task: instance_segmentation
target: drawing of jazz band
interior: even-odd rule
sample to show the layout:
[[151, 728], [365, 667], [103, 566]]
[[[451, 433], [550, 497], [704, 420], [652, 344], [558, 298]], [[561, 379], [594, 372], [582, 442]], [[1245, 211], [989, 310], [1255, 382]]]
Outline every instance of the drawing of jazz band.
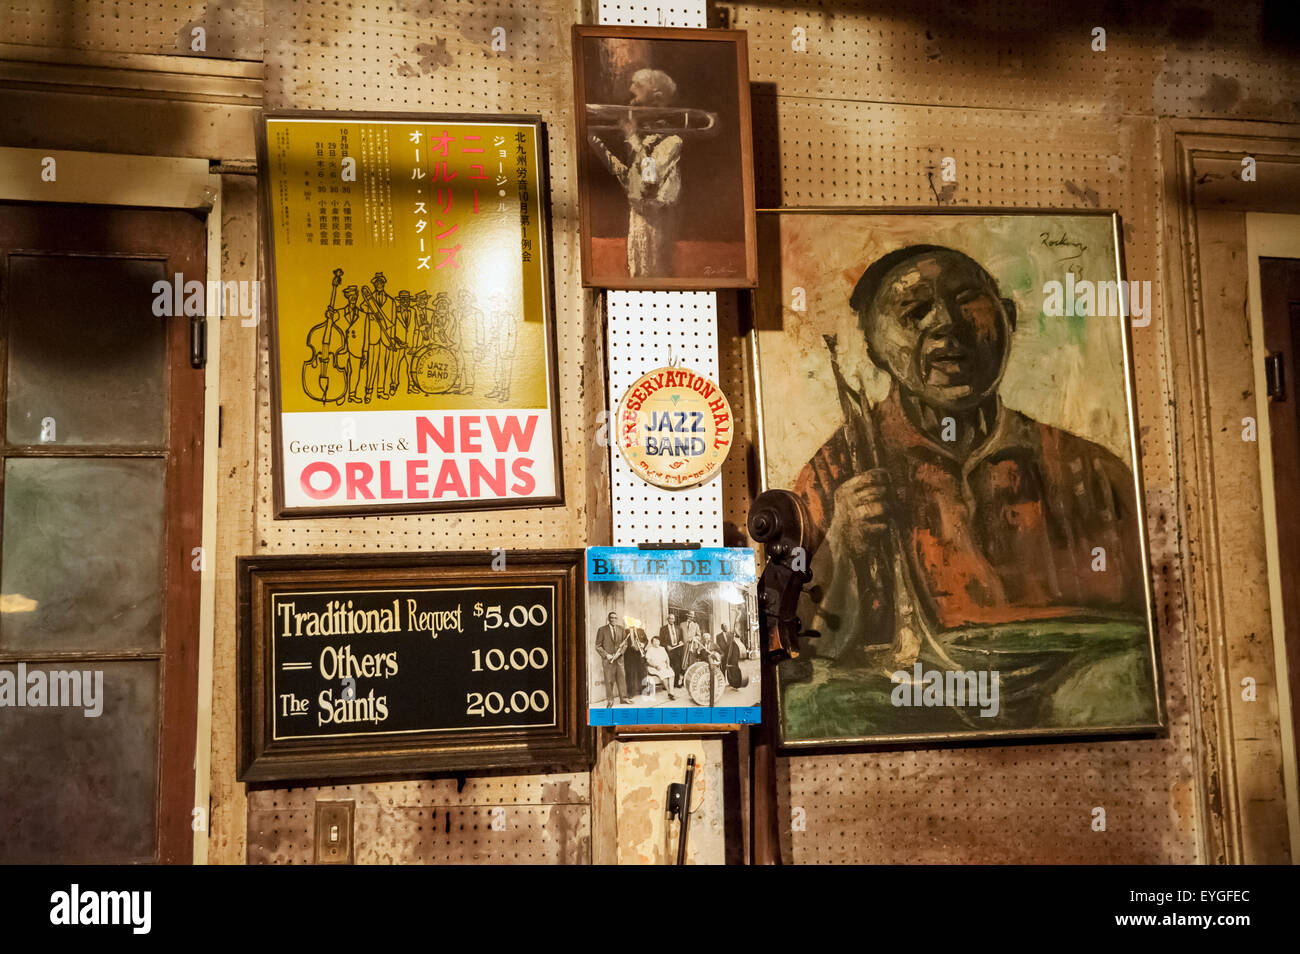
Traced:
[[343, 304], [336, 304], [343, 271], [335, 268], [329, 301], [322, 321], [311, 328], [305, 341], [312, 354], [303, 364], [302, 388], [309, 397], [324, 404], [361, 403], [392, 397], [404, 387], [407, 394], [474, 394], [478, 366], [485, 363], [493, 386], [484, 396], [504, 404], [509, 400], [517, 338], [517, 323], [508, 294], [498, 289], [489, 294], [486, 311], [480, 308], [471, 290], [462, 287], [454, 295], [442, 290], [431, 298], [428, 291], [400, 290], [395, 297], [387, 293], [387, 279], [377, 271], [368, 285], [342, 287]]

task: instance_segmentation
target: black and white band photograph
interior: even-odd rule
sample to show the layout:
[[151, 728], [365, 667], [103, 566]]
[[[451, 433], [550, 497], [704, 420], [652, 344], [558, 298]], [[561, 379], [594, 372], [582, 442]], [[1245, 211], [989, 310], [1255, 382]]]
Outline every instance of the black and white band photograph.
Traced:
[[[686, 721], [710, 723], [716, 721], [701, 709], [748, 709], [759, 706], [759, 634], [752, 550], [639, 551], [634, 549], [592, 548], [588, 550], [587, 647], [591, 724], [622, 724], [648, 721], [634, 713], [626, 718], [618, 709], [696, 709]], [[681, 567], [690, 567], [690, 576], [702, 575], [703, 580], [682, 579]]]

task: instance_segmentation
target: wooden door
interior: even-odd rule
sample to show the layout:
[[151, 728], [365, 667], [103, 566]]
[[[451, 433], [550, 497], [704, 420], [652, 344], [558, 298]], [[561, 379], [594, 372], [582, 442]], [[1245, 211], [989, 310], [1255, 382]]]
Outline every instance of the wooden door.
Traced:
[[191, 318], [164, 314], [175, 302], [161, 295], [162, 282], [205, 280], [205, 229], [201, 219], [187, 212], [0, 202], [0, 862], [187, 863], [191, 860], [196, 716], [204, 373], [190, 364]]
[[1300, 731], [1300, 414], [1297, 407], [1297, 395], [1300, 349], [1300, 259], [1260, 258], [1261, 293], [1265, 349], [1268, 354], [1269, 410], [1274, 487], [1286, 652], [1293, 726]]

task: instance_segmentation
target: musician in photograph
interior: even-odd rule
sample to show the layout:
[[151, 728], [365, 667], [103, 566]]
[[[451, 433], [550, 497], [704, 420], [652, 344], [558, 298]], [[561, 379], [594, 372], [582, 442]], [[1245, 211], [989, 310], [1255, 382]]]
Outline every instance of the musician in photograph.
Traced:
[[669, 700], [676, 700], [673, 690], [677, 675], [670, 662], [669, 653], [657, 636], [650, 640], [645, 653], [645, 663], [647, 671], [646, 681], [650, 684], [644, 688], [649, 690], [647, 694], [653, 694], [655, 678], [663, 682]]
[[[944, 670], [984, 664], [962, 641], [963, 629], [1022, 621], [1065, 620], [1144, 612], [1145, 589], [1132, 473], [1127, 465], [1103, 446], [1005, 406], [998, 394], [1015, 330], [1016, 311], [987, 269], [967, 255], [949, 248], [918, 244], [892, 251], [865, 269], [850, 298], [870, 357], [892, 379], [888, 396], [874, 407], [846, 381], [835, 358], [835, 339], [827, 337], [845, 420], [803, 469], [795, 484], [812, 517], [812, 567], [825, 592], [810, 625], [820, 633], [814, 653], [841, 666], [866, 666], [881, 674], [909, 669], [918, 658]], [[1114, 692], [1104, 705], [1122, 710], [1124, 700], [1146, 705], [1138, 681], [1105, 689], [1104, 671], [1089, 684], [1095, 693]], [[1035, 685], [1055, 685], [1068, 654], [1047, 653], [1015, 672], [1037, 671]], [[1105, 552], [1105, 572], [1091, 572], [1098, 548]]]
[[694, 611], [687, 611], [681, 625], [684, 648], [683, 655], [683, 673], [696, 659], [696, 653], [699, 647], [701, 634], [699, 625], [696, 619]]
[[627, 646], [627, 635], [624, 629], [619, 623], [617, 614], [610, 612], [606, 624], [598, 628], [596, 636], [596, 650], [601, 659], [607, 703], [607, 707], [612, 707], [616, 700], [622, 704], [629, 704], [628, 693], [622, 656]]
[[627, 617], [625, 633], [626, 647], [623, 656], [625, 675], [625, 685], [631, 693], [639, 692], [646, 677], [647, 672], [644, 654], [649, 642], [639, 620]]
[[667, 615], [667, 622], [661, 627], [658, 639], [665, 649], [675, 676], [675, 686], [680, 688], [683, 684], [685, 640], [682, 635], [682, 627], [678, 624], [676, 613], [670, 611]]
[[732, 630], [727, 648], [723, 658], [723, 662], [728, 683], [732, 688], [743, 688], [749, 685], [749, 677], [742, 674], [741, 667], [741, 661], [748, 658], [748, 647], [739, 630]]
[[688, 667], [697, 662], [711, 662], [716, 664], [720, 658], [715, 637], [707, 632], [702, 632], [689, 642], [687, 651]]
[[718, 651], [725, 658], [729, 652], [733, 635], [724, 620], [719, 623], [719, 630], [714, 639], [715, 644]]
[[665, 129], [657, 131], [655, 124], [638, 122], [635, 107], [662, 107], [672, 105], [678, 86], [667, 73], [656, 69], [639, 69], [632, 75], [629, 92], [631, 109], [620, 119], [618, 127], [626, 148], [622, 157], [615, 155], [599, 134], [589, 133], [589, 143], [602, 164], [619, 182], [628, 198], [627, 260], [630, 277], [661, 277], [672, 274], [678, 207], [682, 186], [679, 166], [683, 143], [681, 135]]

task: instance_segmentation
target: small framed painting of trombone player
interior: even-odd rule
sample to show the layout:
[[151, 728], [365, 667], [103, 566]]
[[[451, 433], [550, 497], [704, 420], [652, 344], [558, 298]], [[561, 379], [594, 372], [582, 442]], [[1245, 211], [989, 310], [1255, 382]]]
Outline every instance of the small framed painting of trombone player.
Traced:
[[753, 341], [763, 485], [791, 489], [806, 511], [806, 550], [815, 585], [800, 601], [804, 652], [778, 668], [782, 744], [788, 748], [1031, 737], [1151, 734], [1163, 728], [1133, 395], [1129, 327], [1150, 314], [1149, 287], [1123, 280], [1117, 215], [1088, 212], [794, 210], [760, 214], [760, 291], [756, 294]]
[[688, 290], [754, 286], [756, 275], [753, 166], [746, 38], [744, 31], [660, 28], [574, 26], [573, 41], [581, 226], [583, 285], [617, 289]]
[[537, 118], [299, 112], [267, 113], [261, 132], [262, 197], [273, 319], [271, 353], [276, 515], [294, 517], [553, 505], [562, 503], [545, 128]]

